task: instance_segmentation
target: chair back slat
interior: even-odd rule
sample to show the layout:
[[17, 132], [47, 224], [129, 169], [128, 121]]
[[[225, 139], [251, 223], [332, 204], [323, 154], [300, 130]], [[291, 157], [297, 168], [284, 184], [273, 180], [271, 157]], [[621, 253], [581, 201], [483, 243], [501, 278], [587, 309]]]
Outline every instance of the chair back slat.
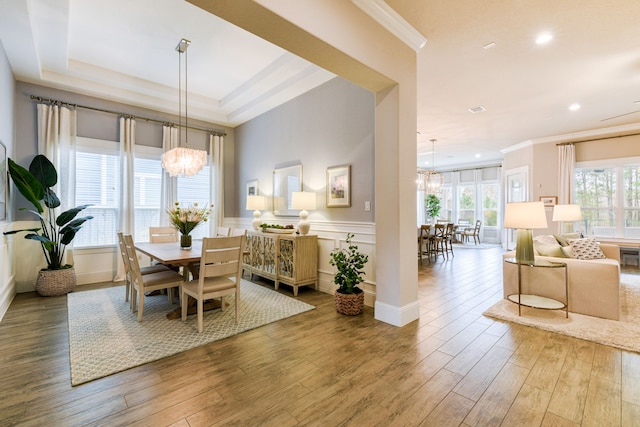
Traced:
[[149, 241], [152, 243], [157, 243], [178, 242], [178, 230], [173, 227], [149, 227]]

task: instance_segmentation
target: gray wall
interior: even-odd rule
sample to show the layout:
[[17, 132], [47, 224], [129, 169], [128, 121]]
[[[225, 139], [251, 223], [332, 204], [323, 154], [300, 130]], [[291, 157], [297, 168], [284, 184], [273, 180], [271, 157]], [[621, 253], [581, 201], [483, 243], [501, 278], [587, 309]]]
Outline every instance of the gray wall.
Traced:
[[[36, 101], [29, 99], [32, 95], [64, 101], [70, 103], [146, 117], [158, 120], [178, 123], [177, 116], [69, 92], [22, 82], [16, 84], [16, 142], [13, 160], [26, 167], [37, 152], [37, 122]], [[77, 136], [115, 141], [119, 140], [118, 115], [80, 108], [77, 111]], [[225, 193], [229, 193], [229, 199], [225, 198], [225, 204], [233, 205], [233, 195], [235, 191], [233, 165], [233, 129], [215, 124], [193, 120], [189, 120], [190, 124], [207, 128], [219, 129], [226, 132], [225, 143]], [[143, 120], [136, 120], [136, 144], [162, 147], [162, 124]], [[208, 147], [208, 133], [190, 129], [188, 136], [189, 147], [204, 149]], [[16, 209], [29, 206], [20, 196], [12, 208], [15, 220], [32, 220], [34, 216]]]
[[[303, 165], [303, 190], [318, 192], [318, 209], [310, 213], [309, 220], [374, 222], [374, 148], [375, 102], [373, 94], [343, 79], [338, 77], [236, 128], [235, 135], [236, 179], [239, 197], [235, 206], [238, 217], [252, 217], [252, 212], [245, 210], [246, 198], [246, 182], [257, 178], [260, 195], [272, 195], [272, 173], [274, 168], [299, 163]], [[351, 208], [327, 208], [325, 203], [326, 171], [327, 167], [351, 163]], [[266, 211], [263, 215], [263, 223], [270, 218], [279, 218]], [[364, 211], [365, 200], [371, 202], [371, 211]]]

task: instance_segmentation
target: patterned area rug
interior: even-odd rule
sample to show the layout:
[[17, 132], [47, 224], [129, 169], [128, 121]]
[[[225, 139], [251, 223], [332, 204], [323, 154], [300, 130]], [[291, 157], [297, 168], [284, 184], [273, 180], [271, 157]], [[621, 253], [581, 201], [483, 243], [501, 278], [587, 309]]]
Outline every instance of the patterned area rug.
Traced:
[[485, 311], [484, 315], [491, 317], [562, 334], [615, 347], [626, 350], [640, 353], [640, 276], [622, 274], [621, 279], [621, 319], [617, 321], [573, 313], [569, 312], [569, 318], [567, 319], [563, 310], [544, 310], [522, 307], [522, 316], [518, 316], [518, 305], [503, 299]]
[[123, 286], [68, 294], [68, 307], [71, 379], [72, 385], [77, 385], [215, 341], [288, 317], [310, 310], [316, 307], [242, 279], [241, 292], [240, 321], [236, 323], [232, 297], [226, 298], [232, 304], [222, 312], [219, 308], [204, 313], [204, 331], [198, 334], [196, 315], [190, 315], [185, 323], [180, 320], [168, 320], [165, 315], [178, 306], [169, 304], [166, 295], [146, 297], [142, 323], [137, 323], [137, 315], [129, 311], [129, 303], [124, 301], [124, 290]]

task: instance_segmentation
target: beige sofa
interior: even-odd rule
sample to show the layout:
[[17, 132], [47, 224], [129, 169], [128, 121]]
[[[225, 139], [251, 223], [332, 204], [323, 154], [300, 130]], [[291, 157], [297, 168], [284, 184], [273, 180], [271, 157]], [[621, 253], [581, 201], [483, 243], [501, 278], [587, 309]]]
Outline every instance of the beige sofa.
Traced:
[[[619, 320], [620, 314], [620, 269], [619, 246], [610, 244], [600, 244], [600, 248], [607, 258], [603, 259], [583, 260], [567, 258], [544, 256], [536, 256], [536, 260], [540, 259], [555, 262], [562, 262], [567, 263], [569, 295], [569, 311], [582, 314], [615, 320]], [[521, 269], [522, 275], [522, 293], [539, 295], [565, 302], [564, 269], [548, 268], [533, 268], [523, 265]], [[503, 288], [504, 298], [518, 292], [518, 266], [514, 264], [503, 262]], [[516, 257], [514, 251], [503, 254], [504, 259]]]

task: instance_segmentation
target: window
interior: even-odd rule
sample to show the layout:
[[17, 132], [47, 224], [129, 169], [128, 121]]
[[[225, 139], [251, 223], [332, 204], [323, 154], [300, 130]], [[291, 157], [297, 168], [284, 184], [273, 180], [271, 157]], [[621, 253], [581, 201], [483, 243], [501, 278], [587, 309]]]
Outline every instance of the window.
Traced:
[[75, 205], [92, 204], [86, 209], [81, 214], [94, 216], [93, 220], [86, 222], [76, 236], [74, 240], [74, 247], [116, 245], [116, 233], [118, 222], [118, 213], [119, 175], [118, 168], [119, 156], [114, 143], [107, 142], [106, 147], [100, 148], [86, 140], [87, 145], [78, 145], [76, 151], [76, 190]]
[[498, 185], [496, 182], [491, 184], [482, 184], [482, 209], [483, 225], [493, 227], [497, 226], [497, 222], [498, 192]]
[[[120, 179], [118, 143], [79, 137], [77, 141], [76, 156], [76, 196], [75, 205], [89, 204], [93, 205], [83, 211], [83, 215], [92, 215], [94, 219], [85, 223], [74, 240], [75, 248], [116, 245], [116, 232], [119, 228], [119, 209]], [[160, 217], [166, 213], [160, 212], [162, 171], [161, 166], [161, 149], [152, 147], [136, 146], [136, 157], [134, 161], [134, 195], [135, 241], [148, 241], [148, 227], [160, 225]], [[186, 205], [197, 203], [201, 206], [209, 205], [209, 165], [202, 170], [195, 177], [178, 177], [177, 182], [177, 200]], [[198, 227], [192, 234], [196, 239], [209, 235], [209, 228], [206, 224]]]
[[459, 185], [458, 188], [459, 195], [458, 206], [459, 206], [458, 213], [458, 219], [468, 220], [472, 225], [475, 221], [475, 184], [471, 185]]
[[575, 173], [575, 200], [581, 207], [583, 218], [576, 231], [582, 232], [587, 235], [608, 238], [640, 238], [640, 157], [596, 162], [586, 162], [578, 164]]

